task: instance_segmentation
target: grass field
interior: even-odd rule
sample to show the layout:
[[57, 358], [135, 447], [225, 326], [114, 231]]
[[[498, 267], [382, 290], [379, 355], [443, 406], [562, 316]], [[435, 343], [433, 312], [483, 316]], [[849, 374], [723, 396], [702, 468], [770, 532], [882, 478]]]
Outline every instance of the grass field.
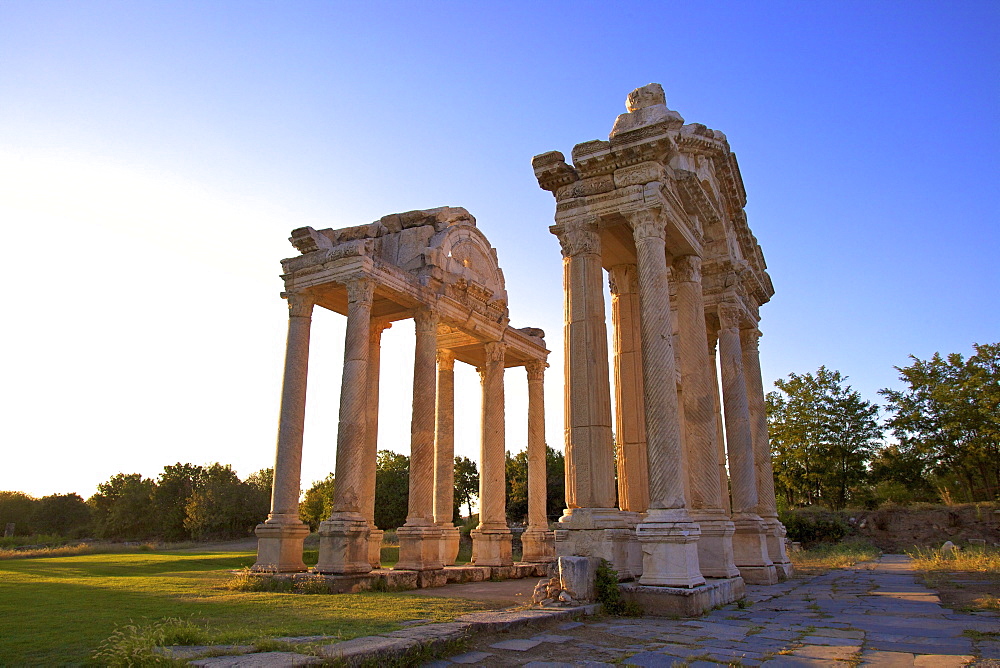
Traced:
[[338, 635], [344, 639], [391, 630], [403, 621], [414, 619], [447, 621], [462, 613], [491, 607], [488, 603], [393, 593], [369, 593], [331, 596], [282, 593], [252, 593], [227, 590], [222, 586], [231, 576], [230, 571], [252, 565], [254, 553], [174, 551], [166, 552], [125, 553], [0, 560], [0, 619], [4, 619], [0, 641], [0, 665], [46, 665], [87, 663], [93, 653], [117, 628], [130, 623], [145, 624], [168, 617], [189, 620], [205, 631], [211, 643], [244, 643], [286, 635]]

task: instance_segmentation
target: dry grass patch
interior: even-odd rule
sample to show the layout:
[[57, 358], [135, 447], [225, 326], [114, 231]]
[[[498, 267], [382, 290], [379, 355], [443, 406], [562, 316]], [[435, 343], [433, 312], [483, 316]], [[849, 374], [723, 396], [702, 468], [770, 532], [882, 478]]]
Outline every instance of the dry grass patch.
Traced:
[[817, 575], [832, 569], [850, 567], [859, 562], [877, 560], [881, 553], [878, 548], [866, 540], [862, 539], [850, 539], [834, 544], [821, 544], [812, 548], [796, 552], [792, 552], [789, 556], [792, 562], [796, 573], [803, 575]]
[[907, 553], [913, 560], [914, 567], [921, 575], [926, 585], [937, 590], [944, 606], [963, 611], [1000, 611], [1000, 549], [993, 547], [969, 547], [944, 554], [940, 550], [929, 548], [916, 548]]

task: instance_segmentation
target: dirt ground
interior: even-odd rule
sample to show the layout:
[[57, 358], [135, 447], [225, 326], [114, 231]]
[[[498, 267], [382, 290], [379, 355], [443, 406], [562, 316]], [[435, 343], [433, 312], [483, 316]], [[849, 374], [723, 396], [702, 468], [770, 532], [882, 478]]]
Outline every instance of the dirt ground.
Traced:
[[967, 572], [941, 572], [925, 574], [922, 578], [928, 588], [937, 590], [943, 606], [957, 611], [1000, 610], [1000, 578], [996, 574]]
[[857, 533], [869, 539], [885, 553], [902, 553], [916, 546], [938, 547], [945, 541], [950, 540], [957, 544], [962, 545], [972, 538], [984, 539], [990, 544], [1000, 543], [1000, 507], [996, 504], [981, 503], [949, 506], [881, 508], [877, 510], [852, 512], [850, 519]]

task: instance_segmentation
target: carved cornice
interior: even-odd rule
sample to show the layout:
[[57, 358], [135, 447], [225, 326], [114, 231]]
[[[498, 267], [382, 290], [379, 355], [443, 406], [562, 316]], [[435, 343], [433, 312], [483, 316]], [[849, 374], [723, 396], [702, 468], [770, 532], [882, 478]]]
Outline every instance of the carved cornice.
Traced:
[[493, 364], [498, 363], [503, 364], [507, 346], [508, 345], [502, 342], [495, 341], [485, 343], [483, 347], [487, 364]]
[[437, 352], [437, 359], [438, 369], [442, 371], [453, 371], [455, 362], [455, 352], [449, 349], [439, 349]]
[[373, 280], [367, 277], [358, 277], [346, 281], [344, 284], [347, 290], [348, 300], [350, 304], [357, 304], [363, 306], [371, 307], [373, 300], [375, 284]]
[[315, 301], [311, 293], [297, 292], [284, 292], [280, 294], [286, 300], [289, 311], [289, 317], [301, 317], [310, 318], [312, 314], [313, 308]]
[[525, 364], [528, 382], [537, 381], [542, 381], [544, 377], [544, 370], [550, 366], [545, 360], [533, 360]]
[[693, 282], [700, 283], [702, 278], [701, 268], [702, 264], [701, 258], [696, 255], [685, 255], [675, 259], [673, 263], [673, 278], [678, 282]]
[[564, 155], [556, 150], [535, 156], [532, 160], [532, 166], [538, 182], [541, 188], [555, 193], [557, 189], [579, 179], [579, 174], [573, 168], [566, 164]]
[[633, 226], [633, 235], [636, 241], [643, 239], [658, 239], [665, 240], [666, 236], [666, 226], [665, 222], [661, 217], [659, 211], [655, 209], [642, 209], [624, 214]]

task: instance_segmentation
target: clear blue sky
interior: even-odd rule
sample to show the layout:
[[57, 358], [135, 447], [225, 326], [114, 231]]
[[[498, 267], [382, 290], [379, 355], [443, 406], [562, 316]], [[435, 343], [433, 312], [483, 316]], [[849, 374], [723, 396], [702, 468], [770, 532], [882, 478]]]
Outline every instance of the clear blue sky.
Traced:
[[[467, 207], [496, 248], [507, 279], [514, 326], [542, 326], [553, 352], [547, 383], [548, 442], [561, 448], [561, 264], [557, 241], [547, 231], [554, 209], [551, 195], [538, 189], [529, 164], [532, 155], [606, 137], [631, 88], [660, 81], [672, 110], [728, 134], [746, 182], [749, 222], [763, 248], [777, 293], [762, 311], [764, 386], [792, 372], [837, 368], [869, 399], [898, 380], [893, 366], [938, 352], [970, 352], [972, 343], [1000, 341], [999, 197], [1000, 4], [993, 2], [362, 2], [64, 2], [3, 0], [0, 4], [0, 273], [6, 299], [0, 367], [0, 489], [88, 494], [119, 470], [154, 476], [169, 462], [230, 462], [243, 475], [272, 464], [285, 329], [278, 261], [295, 253], [285, 239], [294, 226], [337, 227], [368, 222], [390, 212], [447, 205]], [[315, 321], [303, 485], [333, 469], [343, 318], [321, 312]], [[413, 330], [401, 324], [386, 334], [381, 446], [407, 452]], [[475, 456], [478, 422], [477, 382], [471, 369], [459, 369], [459, 452]], [[524, 448], [524, 372], [508, 373], [508, 448]]]

